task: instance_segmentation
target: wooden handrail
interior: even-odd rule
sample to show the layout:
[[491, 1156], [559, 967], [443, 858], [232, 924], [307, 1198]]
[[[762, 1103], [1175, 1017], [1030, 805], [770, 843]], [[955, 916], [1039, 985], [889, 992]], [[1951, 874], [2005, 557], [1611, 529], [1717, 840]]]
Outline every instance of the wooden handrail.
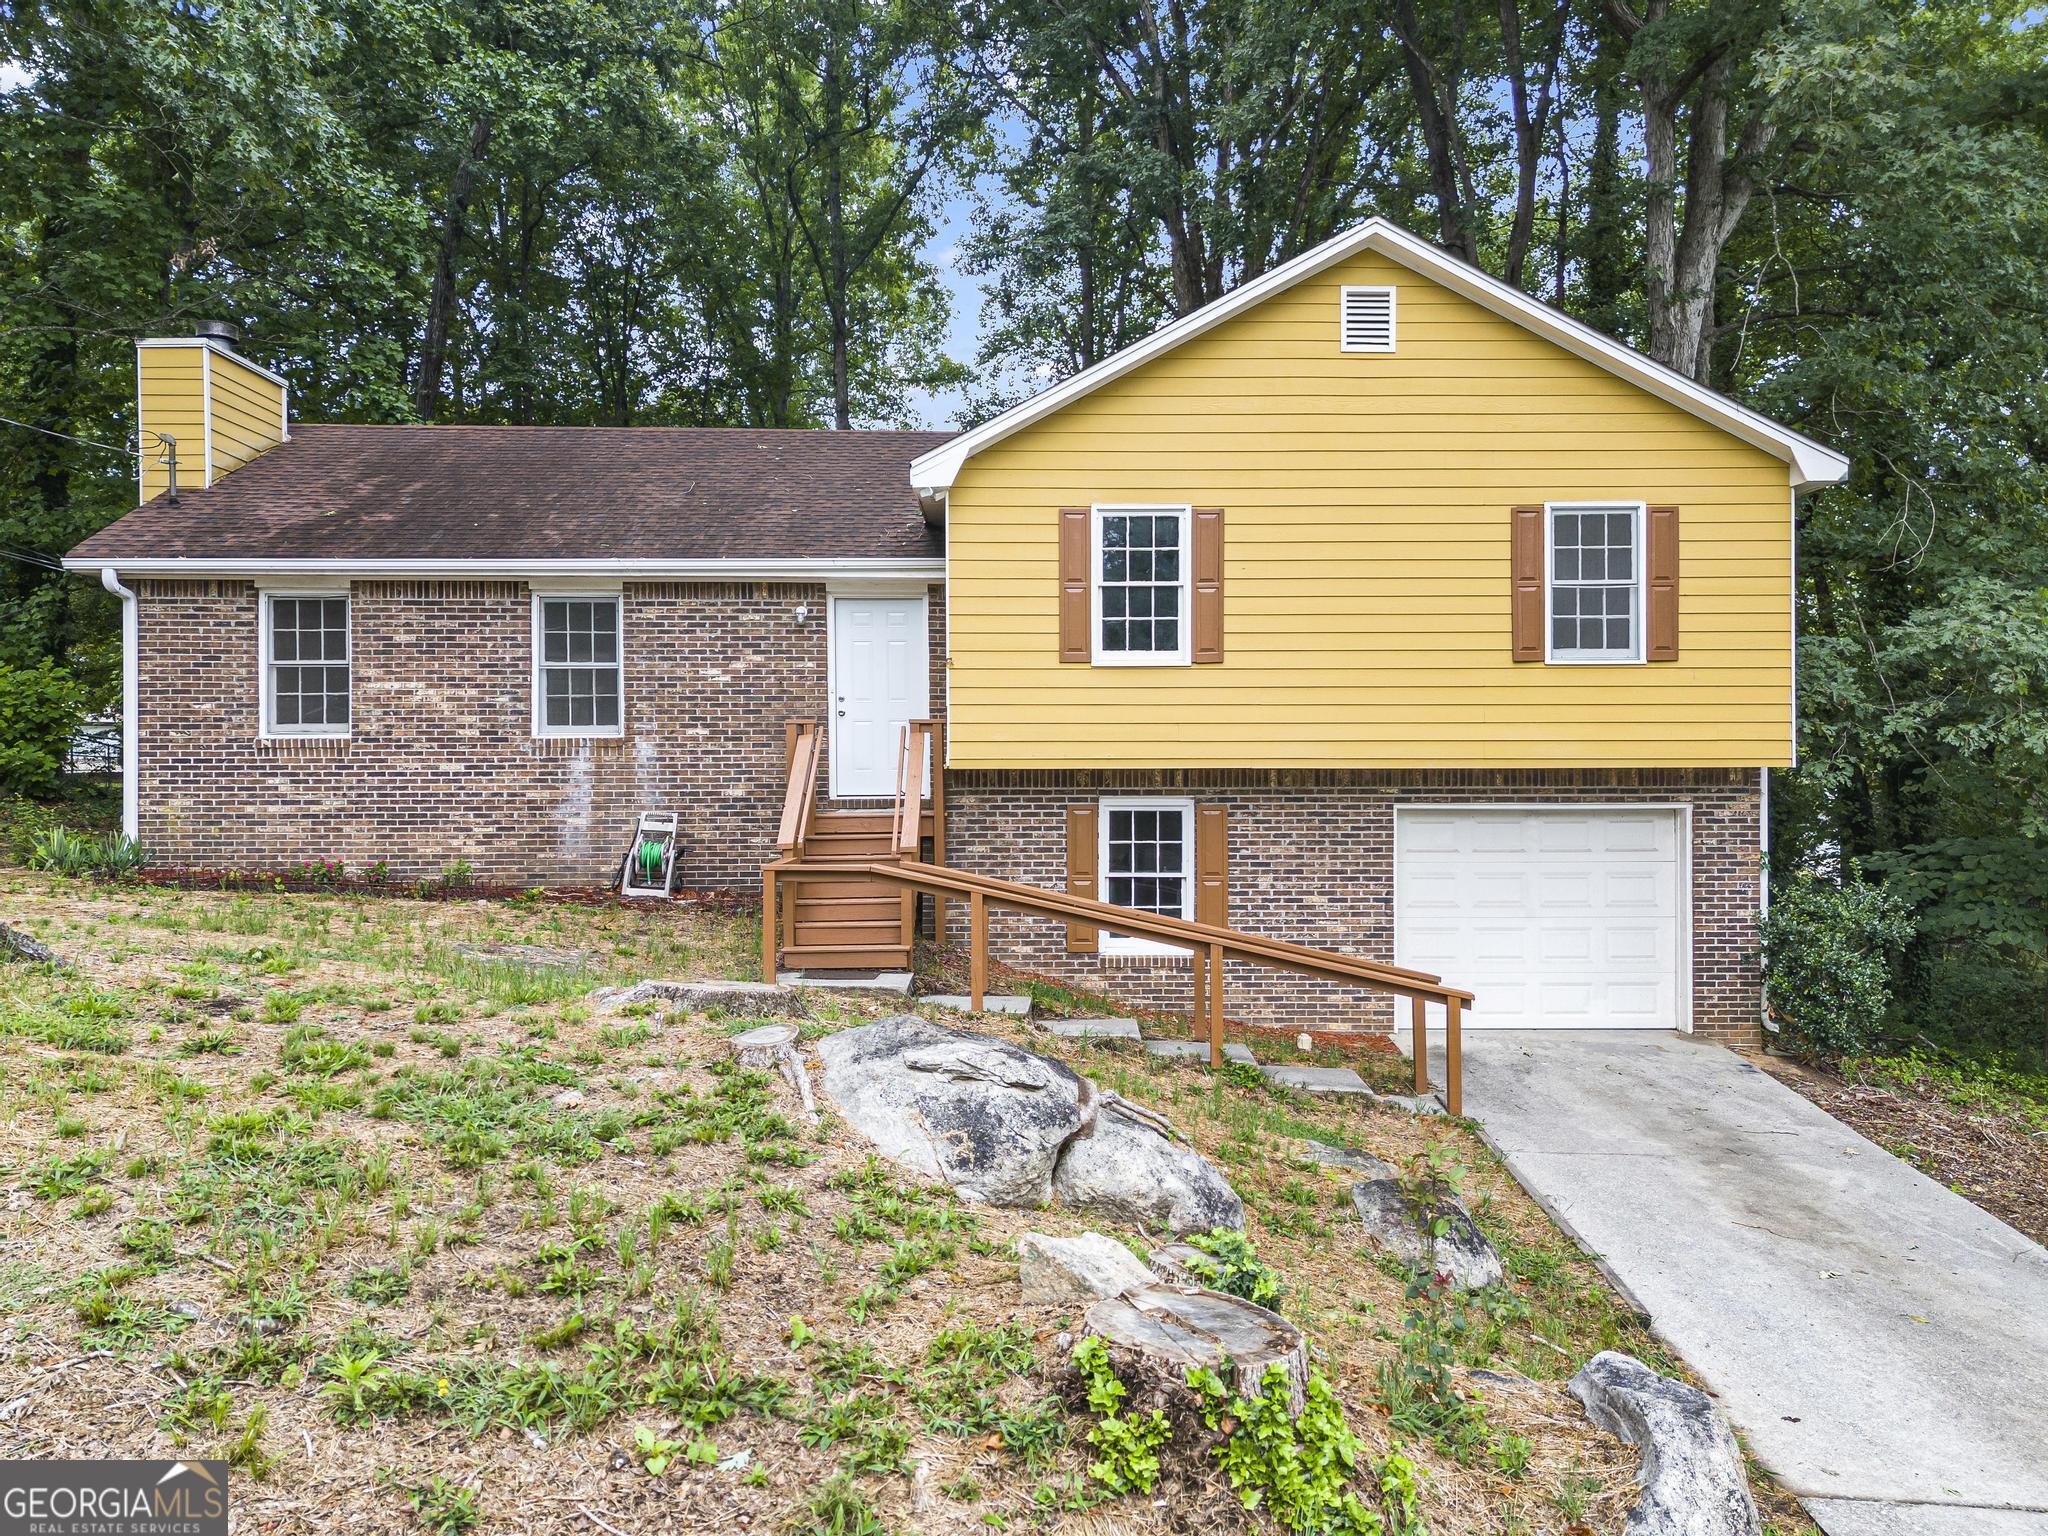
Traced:
[[924, 778], [931, 734], [929, 721], [910, 721], [903, 729], [903, 745], [898, 767], [898, 786], [894, 814], [893, 845], [898, 855], [915, 860], [919, 852], [925, 801]]
[[[807, 864], [796, 860], [769, 866], [763, 873], [768, 900], [778, 882], [863, 875], [936, 895], [968, 900], [970, 911], [970, 1005], [979, 1011], [987, 981], [988, 908], [999, 907], [1061, 922], [1077, 921], [1186, 948], [1196, 957], [1197, 1019], [1206, 1018], [1212, 1064], [1222, 1062], [1223, 962], [1229, 957], [1407, 997], [1416, 1003], [1415, 1024], [1423, 1025], [1425, 1005], [1436, 1002], [1446, 1009], [1447, 1066], [1446, 1107], [1453, 1116], [1462, 1112], [1461, 1011], [1473, 1002], [1473, 993], [1446, 985], [1436, 975], [1207, 924], [1149, 913], [1020, 883], [908, 860], [901, 862]], [[1414, 1043], [1418, 1087], [1426, 1087], [1426, 1037], [1418, 1026]]]
[[775, 845], [784, 859], [800, 859], [809, 834], [814, 811], [819, 760], [820, 739], [813, 721], [791, 721], [790, 727], [788, 780]]

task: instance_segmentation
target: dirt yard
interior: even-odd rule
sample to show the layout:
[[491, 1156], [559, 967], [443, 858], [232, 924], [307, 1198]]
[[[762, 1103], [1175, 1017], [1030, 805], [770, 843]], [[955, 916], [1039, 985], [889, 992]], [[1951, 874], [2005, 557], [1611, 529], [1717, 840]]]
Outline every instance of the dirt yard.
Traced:
[[[750, 1021], [593, 1007], [592, 990], [644, 977], [752, 977], [754, 920], [690, 909], [201, 893], [84, 884], [0, 870], [0, 918], [43, 939], [67, 965], [0, 967], [0, 1308], [0, 1456], [217, 1455], [230, 1458], [239, 1531], [785, 1532], [821, 1536], [1016, 1530], [1129, 1533], [1277, 1528], [1243, 1509], [1215, 1465], [1178, 1466], [1158, 1496], [1105, 1497], [1059, 1344], [1075, 1317], [1019, 1306], [1013, 1243], [1024, 1230], [1081, 1231], [1074, 1214], [971, 1209], [878, 1165], [832, 1116], [812, 1132], [781, 1081], [731, 1069], [726, 1038]], [[1059, 1041], [1025, 1023], [990, 1019], [984, 1027], [1054, 1055], [1174, 1119], [1246, 1197], [1249, 1231], [1346, 1407], [1368, 1479], [1396, 1449], [1419, 1470], [1418, 1524], [1394, 1511], [1387, 1532], [1619, 1532], [1637, 1455], [1589, 1426], [1562, 1381], [1603, 1346], [1675, 1364], [1462, 1126], [1277, 1094], [1252, 1077]], [[1362, 1251], [1341, 1175], [1300, 1155], [1302, 1138], [1341, 1142], [1455, 1176], [1509, 1262], [1512, 1284], [1470, 1309], [1411, 1300], [1406, 1276]], [[802, 1024], [809, 1037], [900, 1006], [816, 1001]], [[1780, 1531], [1807, 1529], [1779, 1499]]]

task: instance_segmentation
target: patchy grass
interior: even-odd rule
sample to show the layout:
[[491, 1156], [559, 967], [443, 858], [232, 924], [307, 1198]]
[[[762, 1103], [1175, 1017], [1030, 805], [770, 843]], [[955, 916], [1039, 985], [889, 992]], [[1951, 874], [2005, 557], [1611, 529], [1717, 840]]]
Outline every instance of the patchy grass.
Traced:
[[[1073, 1214], [972, 1209], [879, 1163], [835, 1120], [813, 1131], [780, 1078], [730, 1064], [731, 1021], [650, 1008], [608, 1015], [586, 1000], [592, 988], [645, 976], [755, 975], [753, 920], [686, 910], [83, 887], [8, 871], [0, 879], [10, 915], [66, 956], [69, 968], [12, 967], [0, 1009], [1, 1357], [24, 1402], [0, 1428], [10, 1456], [208, 1454], [233, 1460], [243, 1516], [274, 1532], [331, 1531], [339, 1514], [371, 1530], [906, 1532], [1264, 1530], [1221, 1482], [1175, 1510], [1104, 1496], [1061, 1372], [1069, 1309], [1019, 1306], [1013, 1243], [1024, 1230], [1081, 1230]], [[1308, 1328], [1371, 1458], [1401, 1446], [1421, 1468], [1420, 1509], [1435, 1532], [1619, 1531], [1636, 1455], [1588, 1426], [1560, 1383], [1603, 1346], [1673, 1364], [1462, 1126], [1293, 1096], [1194, 1065], [1058, 1040], [1019, 1020], [979, 1025], [1059, 1057], [1175, 1120], [1246, 1196], [1250, 1235], [1288, 1313]], [[1514, 1282], [1473, 1308], [1442, 1309], [1361, 1251], [1341, 1176], [1301, 1155], [1303, 1138], [1358, 1145], [1400, 1164], [1452, 1168], [1508, 1259]], [[886, 1003], [820, 998], [802, 1024], [810, 1037], [886, 1010]], [[1140, 1251], [1159, 1234], [1118, 1233]]]

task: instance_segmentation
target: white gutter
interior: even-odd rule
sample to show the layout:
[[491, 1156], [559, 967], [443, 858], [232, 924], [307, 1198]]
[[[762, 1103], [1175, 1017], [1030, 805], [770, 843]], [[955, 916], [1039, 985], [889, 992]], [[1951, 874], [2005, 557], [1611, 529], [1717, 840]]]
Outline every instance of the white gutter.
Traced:
[[122, 666], [123, 688], [122, 763], [122, 823], [124, 836], [132, 840], [139, 836], [138, 734], [139, 716], [139, 619], [136, 593], [123, 584], [114, 566], [101, 566], [100, 571], [102, 585], [122, 602]]
[[763, 580], [808, 581], [842, 577], [944, 579], [945, 558], [822, 558], [651, 560], [646, 559], [300, 558], [257, 557], [95, 558], [65, 557], [64, 568], [74, 571], [110, 570], [116, 565], [127, 574], [171, 577], [252, 576], [271, 574], [328, 574], [373, 579], [384, 576], [444, 576], [474, 579], [578, 576], [615, 577], [626, 580]]

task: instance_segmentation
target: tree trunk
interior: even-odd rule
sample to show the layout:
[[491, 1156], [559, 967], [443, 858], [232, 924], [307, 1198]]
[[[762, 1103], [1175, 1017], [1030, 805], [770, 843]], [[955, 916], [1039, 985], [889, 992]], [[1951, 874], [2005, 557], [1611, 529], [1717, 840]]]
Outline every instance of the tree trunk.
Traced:
[[451, 178], [445, 214], [437, 251], [428, 311], [415, 380], [414, 409], [419, 420], [432, 421], [440, 405], [447, 358], [447, 347], [455, 306], [457, 269], [477, 172], [489, 145], [493, 122], [487, 115], [475, 123], [466, 149]]
[[1438, 66], [1425, 51], [1414, 0], [1393, 0], [1393, 19], [1424, 143], [1433, 197], [1437, 205], [1440, 244], [1474, 265], [1478, 262], [1478, 244], [1463, 191], [1465, 178], [1460, 174], [1455, 82], [1445, 80]]

